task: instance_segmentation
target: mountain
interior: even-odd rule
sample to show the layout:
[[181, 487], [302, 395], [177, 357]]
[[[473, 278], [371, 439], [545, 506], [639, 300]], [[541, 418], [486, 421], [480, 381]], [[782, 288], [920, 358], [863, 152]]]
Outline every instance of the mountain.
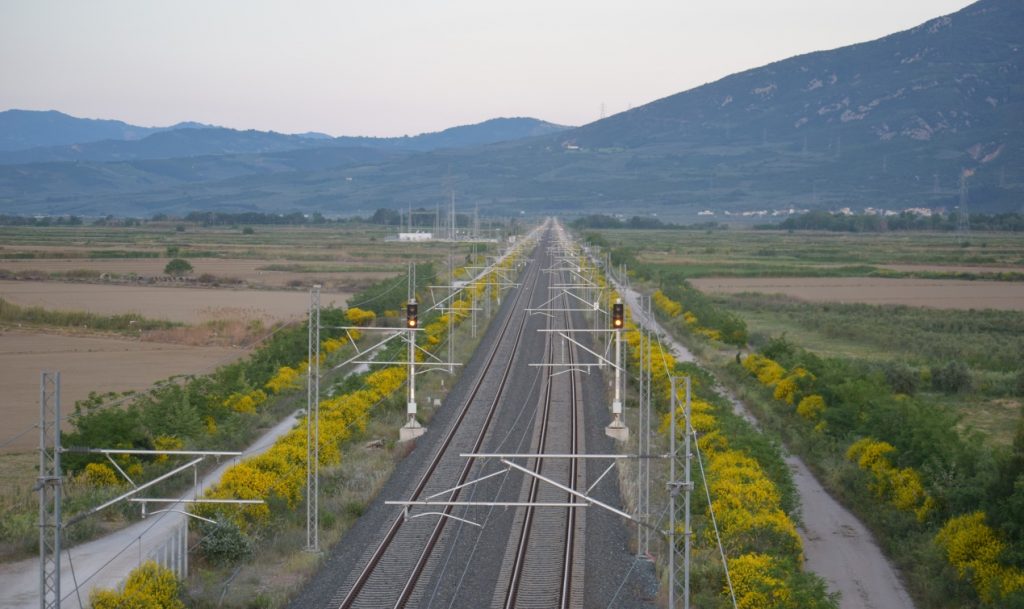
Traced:
[[[442, 148], [467, 147], [558, 132], [568, 128], [531, 118], [499, 118], [472, 125], [453, 127], [440, 132], [393, 138], [353, 137], [332, 137], [326, 134], [314, 132], [292, 135], [252, 130], [243, 131], [202, 125], [197, 123], [181, 123], [171, 128], [147, 130], [116, 121], [93, 121], [50, 112], [40, 113], [9, 111], [0, 114], [0, 134], [4, 120], [17, 123], [26, 133], [31, 125], [48, 124], [43, 116], [23, 117], [27, 115], [58, 115], [57, 123], [68, 127], [63, 139], [102, 133], [119, 133], [121, 137], [110, 137], [98, 141], [78, 140], [72, 144], [0, 151], [0, 164], [16, 164], [70, 162], [113, 162], [213, 155], [255, 154], [333, 146], [349, 148], [362, 147], [412, 151], [428, 151]], [[103, 127], [88, 132], [83, 130], [86, 123], [103, 122]], [[33, 137], [39, 139], [46, 134], [46, 130], [38, 130]], [[11, 113], [18, 113], [23, 119], [13, 120]]]
[[60, 146], [104, 140], [121, 140], [126, 141], [137, 140], [158, 132], [180, 129], [209, 127], [198, 123], [180, 123], [169, 127], [159, 128], [140, 127], [115, 120], [87, 119], [74, 117], [57, 111], [32, 111], [12, 109], [0, 113], [0, 151], [23, 150], [40, 147]]
[[[383, 207], [433, 206], [441, 195], [439, 182], [450, 173], [460, 202], [478, 203], [490, 213], [604, 211], [696, 218], [698, 210], [864, 207], [955, 207], [964, 191], [973, 211], [1021, 211], [1024, 200], [1024, 3], [1020, 0], [981, 0], [958, 12], [874, 41], [795, 57], [733, 75], [581, 127], [522, 138], [495, 137], [470, 147], [454, 147], [454, 130], [409, 138], [339, 138], [319, 141], [318, 148], [213, 156], [191, 165], [179, 159], [124, 162], [44, 163], [0, 166], [0, 212], [107, 213], [107, 209], [132, 210], [134, 215], [202, 209], [316, 210], [327, 214], [352, 213]], [[332, 146], [389, 152], [372, 157], [349, 151], [343, 163], [332, 166], [330, 156], [303, 157]]]
[[340, 137], [335, 141], [348, 145], [357, 145], [394, 148], [420, 152], [451, 148], [466, 148], [563, 132], [570, 128], [527, 117], [515, 117], [513, 118], [495, 118], [480, 123], [449, 128], [439, 132], [426, 133], [411, 137], [407, 136], [399, 138], [374, 138]]
[[191, 157], [217, 155], [258, 154], [324, 146], [328, 140], [302, 135], [291, 135], [251, 130], [244, 131], [215, 127], [161, 131], [137, 140], [106, 140], [24, 150], [0, 152], [0, 164], [54, 163], [67, 162], [113, 162]]
[[160, 132], [136, 141], [105, 141], [0, 153], [0, 213], [29, 214], [35, 213], [101, 215], [135, 215], [196, 209], [265, 210], [281, 205], [299, 205], [309, 209], [324, 209], [338, 200], [322, 192], [333, 190], [352, 191], [350, 182], [337, 172], [351, 173], [352, 168], [382, 166], [421, 151], [515, 139], [568, 129], [532, 118], [501, 118], [412, 137], [390, 138], [331, 137], [323, 134], [287, 135], [269, 132], [208, 128]]
[[982, 0], [954, 14], [935, 19], [913, 29], [867, 43], [799, 56], [735, 75], [575, 130], [572, 134], [573, 144], [596, 155], [601, 150], [629, 150], [636, 163], [660, 165], [661, 170], [678, 165], [672, 179], [691, 196], [699, 193], [704, 200], [768, 199], [808, 206], [822, 200], [832, 203], [882, 201], [905, 205], [953, 202], [963, 175], [975, 201], [998, 207], [1020, 206], [1024, 161], [1024, 4], [1018, 0]]
[[416, 177], [452, 168], [463, 198], [488, 202], [508, 212], [523, 209], [542, 211], [602, 210], [696, 218], [697, 211], [857, 207], [953, 207], [959, 204], [962, 178], [970, 208], [990, 212], [1024, 210], [1024, 3], [1019, 0], [981, 0], [959, 11], [878, 40], [795, 57], [733, 75], [555, 136], [515, 142], [469, 153], [437, 154], [400, 160], [376, 171], [381, 183], [371, 196], [416, 205], [432, 191], [429, 183]]

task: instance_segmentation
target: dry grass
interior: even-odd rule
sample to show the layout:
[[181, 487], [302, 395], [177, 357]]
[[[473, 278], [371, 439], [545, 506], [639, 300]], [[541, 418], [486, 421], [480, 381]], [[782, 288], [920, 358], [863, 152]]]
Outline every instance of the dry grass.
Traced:
[[[220, 347], [203, 347], [147, 342], [129, 339], [88, 336], [74, 336], [5, 330], [0, 332], [0, 385], [4, 390], [0, 398], [0, 414], [4, 422], [0, 443], [38, 423], [40, 371], [61, 371], [61, 403], [64, 414], [72, 412], [75, 401], [86, 398], [90, 392], [144, 391], [155, 382], [176, 374], [202, 374], [233, 360], [245, 353], [242, 348]], [[38, 445], [38, 435], [28, 433], [0, 450], [10, 451], [30, 449]]]
[[[280, 291], [179, 287], [161, 287], [22, 281], [0, 281], [0, 296], [12, 303], [23, 307], [34, 306], [63, 311], [76, 310], [105, 315], [136, 313], [150, 319], [160, 319], [188, 323], [197, 323], [228, 318], [270, 321], [299, 318], [306, 314], [309, 304], [309, 295], [304, 291]], [[347, 293], [322, 293], [321, 306], [342, 306], [351, 295]]]

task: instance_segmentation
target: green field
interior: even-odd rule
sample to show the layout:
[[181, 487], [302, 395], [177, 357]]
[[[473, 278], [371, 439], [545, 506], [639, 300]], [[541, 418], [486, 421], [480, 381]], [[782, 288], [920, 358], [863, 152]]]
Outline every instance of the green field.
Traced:
[[[874, 530], [881, 546], [901, 570], [919, 607], [950, 608], [1024, 607], [1024, 544], [1024, 346], [1024, 314], [1015, 295], [1024, 271], [1024, 240], [1013, 234], [973, 233], [968, 239], [948, 234], [840, 234], [731, 230], [700, 231], [588, 230], [588, 236], [614, 264], [626, 266], [634, 286], [651, 293], [658, 289], [679, 306], [659, 312], [667, 329], [684, 341], [755, 411], [764, 429], [806, 460], [825, 486]], [[946, 553], [942, 534], [956, 535], [963, 518], [979, 518], [969, 539], [991, 538], [994, 550], [968, 568], [962, 567], [977, 551], [969, 548], [963, 556]], [[881, 451], [869, 459], [857, 456], [865, 445]], [[981, 580], [974, 569], [987, 569], [993, 579]], [[992, 592], [985, 582], [998, 582], [1000, 592]], [[802, 410], [804, 398], [820, 405]]]

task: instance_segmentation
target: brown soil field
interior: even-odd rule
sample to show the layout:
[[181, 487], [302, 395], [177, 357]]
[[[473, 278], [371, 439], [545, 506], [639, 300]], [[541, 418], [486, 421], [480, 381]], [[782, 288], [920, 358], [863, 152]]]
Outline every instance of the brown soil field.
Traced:
[[[314, 272], [272, 271], [259, 269], [273, 264], [282, 265], [290, 262], [278, 260], [200, 258], [188, 259], [194, 268], [193, 277], [208, 273], [222, 280], [241, 280], [252, 286], [275, 288], [287, 287], [294, 281], [308, 286], [317, 281], [326, 286], [336, 287], [344, 291], [354, 291], [388, 277], [395, 276], [395, 272], [364, 270]], [[37, 271], [48, 273], [64, 273], [80, 270], [87, 270], [119, 276], [136, 275], [143, 277], [164, 277], [164, 268], [169, 258], [98, 259], [82, 258], [66, 258], [62, 259], [22, 259], [0, 260], [0, 269], [12, 272]], [[328, 262], [306, 263], [316, 267], [344, 267], [346, 262]], [[350, 265], [352, 269], [366, 268], [367, 263]]]
[[[169, 286], [163, 287], [55, 282], [19, 281], [0, 281], [0, 297], [18, 306], [38, 306], [54, 310], [76, 310], [105, 315], [135, 313], [151, 319], [160, 319], [188, 323], [196, 323], [218, 319], [238, 319], [270, 321], [296, 318], [307, 314], [310, 296], [304, 291], [275, 291], [244, 289], [200, 288]], [[351, 293], [325, 293], [321, 295], [321, 306], [343, 306]]]
[[706, 278], [689, 280], [695, 287], [705, 292], [718, 293], [756, 292], [767, 293], [779, 293], [806, 301], [881, 304], [896, 304], [947, 309], [983, 309], [1024, 310], [1024, 284], [1007, 282], [948, 280], [870, 278]]
[[0, 427], [0, 452], [24, 451], [38, 446], [38, 430], [29, 431], [13, 442], [4, 444], [14, 436], [38, 424], [40, 371], [61, 371], [61, 403], [63, 414], [72, 413], [75, 401], [86, 398], [90, 392], [146, 390], [159, 380], [178, 374], [196, 374], [208, 372], [243, 355], [244, 349], [221, 347], [196, 347], [110, 338], [69, 336], [4, 330], [0, 335], [0, 410], [3, 423]]
[[1020, 273], [1024, 272], [1024, 266], [965, 266], [961, 265], [895, 264], [890, 264], [886, 265], [877, 265], [881, 268], [904, 272], [933, 272], [956, 273], [1000, 273], [1004, 272], [1008, 273], [1015, 272]]

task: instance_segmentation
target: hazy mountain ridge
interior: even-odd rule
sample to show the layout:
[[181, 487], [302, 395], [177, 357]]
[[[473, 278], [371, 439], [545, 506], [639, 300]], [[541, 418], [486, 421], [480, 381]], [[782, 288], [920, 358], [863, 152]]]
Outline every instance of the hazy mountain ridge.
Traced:
[[135, 215], [193, 210], [315, 210], [330, 214], [435, 203], [442, 195], [441, 181], [450, 171], [459, 199], [504, 213], [521, 210], [679, 214], [714, 209], [955, 206], [959, 200], [960, 176], [967, 172], [970, 205], [977, 211], [1019, 211], [1024, 198], [1024, 1], [982, 0], [956, 13], [874, 41], [795, 57], [739, 73], [579, 128], [465, 148], [440, 146], [415, 153], [414, 138], [340, 138], [317, 145], [352, 145], [391, 153], [373, 158], [353, 153], [337, 163], [318, 148], [204, 158], [195, 172], [180, 159], [139, 163], [57, 163], [0, 167], [0, 207], [11, 213], [104, 210]]
[[796, 140], [828, 130], [857, 139], [885, 142], [903, 139], [922, 141], [992, 123], [1005, 129], [1021, 127], [1021, 63], [1024, 59], [1024, 5], [1014, 0], [984, 0], [953, 15], [940, 17], [910, 30], [865, 43], [799, 56], [736, 74], [696, 89], [680, 93], [575, 131], [579, 143], [594, 146], [646, 146], [698, 136], [712, 144], [745, 141], [756, 143], [781, 139]]
[[[258, 154], [322, 147], [363, 147], [413, 151], [428, 151], [442, 148], [475, 146], [562, 131], [568, 128], [531, 118], [498, 118], [471, 125], [453, 127], [442, 131], [411, 136], [387, 138], [332, 136], [314, 132], [293, 135], [253, 130], [238, 130], [182, 122], [191, 129], [180, 127], [156, 130], [150, 133], [118, 121], [100, 121], [118, 123], [104, 127], [133, 136], [93, 141], [81, 141], [71, 144], [0, 152], [0, 164], [19, 164], [73, 162], [117, 162], [148, 159], [165, 159], [213, 155]], [[24, 110], [0, 113], [0, 134], [9, 112], [25, 115]], [[39, 117], [32, 117], [23, 123], [38, 123]], [[79, 122], [69, 132], [81, 133]], [[72, 119], [89, 123], [91, 119]]]
[[0, 112], [0, 151], [24, 150], [43, 147], [65, 146], [79, 143], [106, 140], [134, 141], [142, 139], [153, 134], [171, 130], [210, 127], [201, 123], [185, 122], [166, 127], [141, 127], [117, 120], [77, 118], [54, 110], [46, 111], [34, 111], [13, 109]]

